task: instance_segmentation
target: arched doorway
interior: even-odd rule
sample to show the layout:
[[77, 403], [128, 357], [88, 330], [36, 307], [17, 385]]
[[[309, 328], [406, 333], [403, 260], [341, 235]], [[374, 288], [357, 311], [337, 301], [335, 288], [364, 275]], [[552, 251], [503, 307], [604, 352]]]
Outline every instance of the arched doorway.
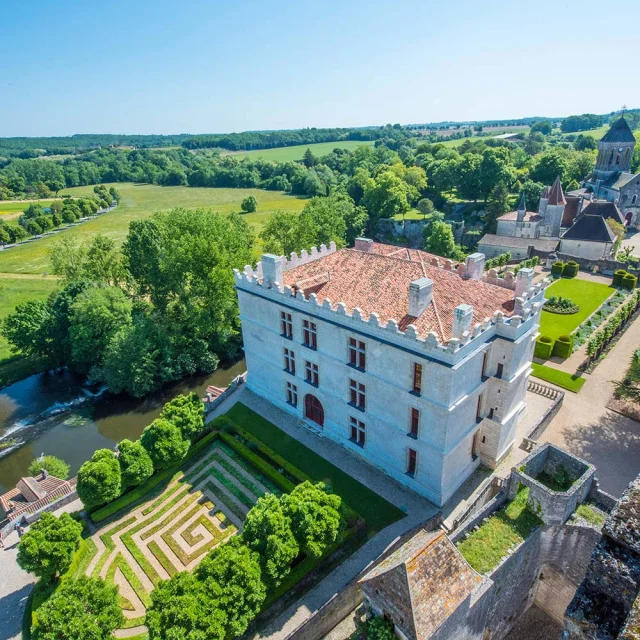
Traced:
[[311, 420], [320, 426], [324, 426], [324, 411], [321, 402], [313, 394], [307, 394], [305, 397], [305, 417]]

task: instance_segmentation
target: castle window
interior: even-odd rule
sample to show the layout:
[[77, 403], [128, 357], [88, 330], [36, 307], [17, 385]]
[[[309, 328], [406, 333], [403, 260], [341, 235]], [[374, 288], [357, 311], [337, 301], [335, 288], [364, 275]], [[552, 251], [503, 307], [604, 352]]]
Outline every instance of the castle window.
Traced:
[[610, 154], [609, 163], [610, 165], [613, 161], [614, 157], [614, 151], [612, 150]]
[[293, 384], [287, 381], [286, 386], [286, 399], [287, 403], [295, 407], [297, 406], [298, 395], [297, 394], [297, 387]]
[[303, 320], [303, 344], [307, 347], [313, 349], [317, 349], [317, 328], [315, 323], [308, 320]]
[[350, 440], [359, 446], [364, 447], [365, 443], [365, 423], [353, 417], [350, 417]]
[[620, 163], [620, 156], [619, 152], [616, 156], [616, 165], [619, 165]]
[[306, 382], [315, 386], [319, 386], [319, 380], [318, 365], [309, 361], [305, 361], [305, 372], [306, 376], [305, 378]]
[[406, 474], [414, 478], [416, 472], [417, 466], [417, 451], [411, 448], [408, 450], [407, 469]]
[[295, 376], [295, 355], [293, 350], [284, 347], [284, 367], [285, 371]]
[[418, 409], [412, 407], [411, 411], [410, 424], [410, 431], [408, 435], [413, 438], [417, 439], [418, 435], [419, 423], [420, 413]]
[[281, 313], [281, 335], [289, 339], [293, 339], [293, 329], [292, 318], [291, 314], [283, 311]]
[[349, 364], [354, 367], [365, 370], [366, 366], [366, 350], [365, 343], [354, 338], [349, 338]]
[[633, 195], [631, 201], [631, 205], [635, 205], [637, 201], [638, 196], [637, 195]]
[[414, 363], [413, 372], [413, 386], [412, 391], [416, 394], [421, 394], [422, 378], [422, 365], [418, 363]]
[[357, 382], [351, 378], [350, 383], [350, 404], [355, 407], [363, 411], [365, 410], [365, 385]]

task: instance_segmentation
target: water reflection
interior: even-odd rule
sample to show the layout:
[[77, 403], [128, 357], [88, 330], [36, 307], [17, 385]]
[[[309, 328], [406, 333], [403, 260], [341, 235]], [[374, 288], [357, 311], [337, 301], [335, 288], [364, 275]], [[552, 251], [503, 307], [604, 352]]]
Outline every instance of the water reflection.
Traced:
[[223, 387], [247, 368], [242, 360], [225, 369], [220, 368], [211, 375], [188, 378], [148, 398], [141, 400], [104, 393], [99, 389], [85, 389], [78, 379], [67, 373], [59, 375], [43, 374], [31, 377], [0, 390], [0, 443], [15, 440], [20, 445], [7, 452], [0, 451], [0, 493], [9, 490], [24, 475], [31, 460], [43, 453], [61, 457], [71, 465], [71, 473], [75, 474], [80, 466], [98, 448], [113, 448], [116, 443], [124, 438], [136, 439], [145, 427], [159, 414], [164, 403], [179, 394], [191, 391], [203, 395], [207, 386], [212, 385]]

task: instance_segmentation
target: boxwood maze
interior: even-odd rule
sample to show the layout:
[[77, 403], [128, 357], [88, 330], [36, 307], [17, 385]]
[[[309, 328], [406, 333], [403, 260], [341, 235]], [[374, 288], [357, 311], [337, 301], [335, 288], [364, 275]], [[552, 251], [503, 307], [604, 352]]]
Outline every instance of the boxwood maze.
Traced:
[[155, 495], [99, 530], [90, 539], [90, 560], [83, 562], [78, 572], [101, 577], [118, 587], [120, 604], [126, 621], [123, 629], [143, 629], [146, 608], [150, 602], [150, 593], [161, 579], [166, 579], [181, 571], [192, 571], [210, 550], [223, 543], [241, 530], [245, 516], [261, 495], [269, 492], [279, 495], [283, 492], [276, 483], [277, 475], [269, 477], [242, 455], [240, 448], [229, 434], [222, 433], [198, 459], [169, 482], [159, 497]]

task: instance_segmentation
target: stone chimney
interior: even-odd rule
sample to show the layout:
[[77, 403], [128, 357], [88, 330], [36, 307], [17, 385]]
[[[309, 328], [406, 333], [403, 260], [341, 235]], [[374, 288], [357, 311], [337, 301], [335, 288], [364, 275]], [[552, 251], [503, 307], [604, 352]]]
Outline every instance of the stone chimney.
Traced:
[[276, 283], [283, 286], [283, 260], [282, 256], [277, 256], [273, 254], [263, 254], [261, 259], [263, 278], [263, 285], [270, 288]]
[[409, 302], [408, 315], [414, 317], [419, 317], [425, 310], [432, 300], [433, 290], [433, 281], [426, 277], [410, 282], [409, 291]]
[[484, 254], [476, 252], [466, 257], [464, 276], [465, 279], [482, 280], [484, 270], [485, 258]]
[[373, 251], [373, 240], [366, 238], [356, 238], [355, 243], [355, 248], [356, 250], [369, 253]]
[[535, 273], [533, 269], [529, 268], [521, 268], [516, 277], [515, 293], [515, 297], [519, 297], [523, 295], [533, 284], [533, 279]]
[[459, 304], [454, 310], [453, 328], [452, 337], [454, 338], [461, 339], [465, 333], [471, 331], [473, 316], [473, 306], [466, 304]]

